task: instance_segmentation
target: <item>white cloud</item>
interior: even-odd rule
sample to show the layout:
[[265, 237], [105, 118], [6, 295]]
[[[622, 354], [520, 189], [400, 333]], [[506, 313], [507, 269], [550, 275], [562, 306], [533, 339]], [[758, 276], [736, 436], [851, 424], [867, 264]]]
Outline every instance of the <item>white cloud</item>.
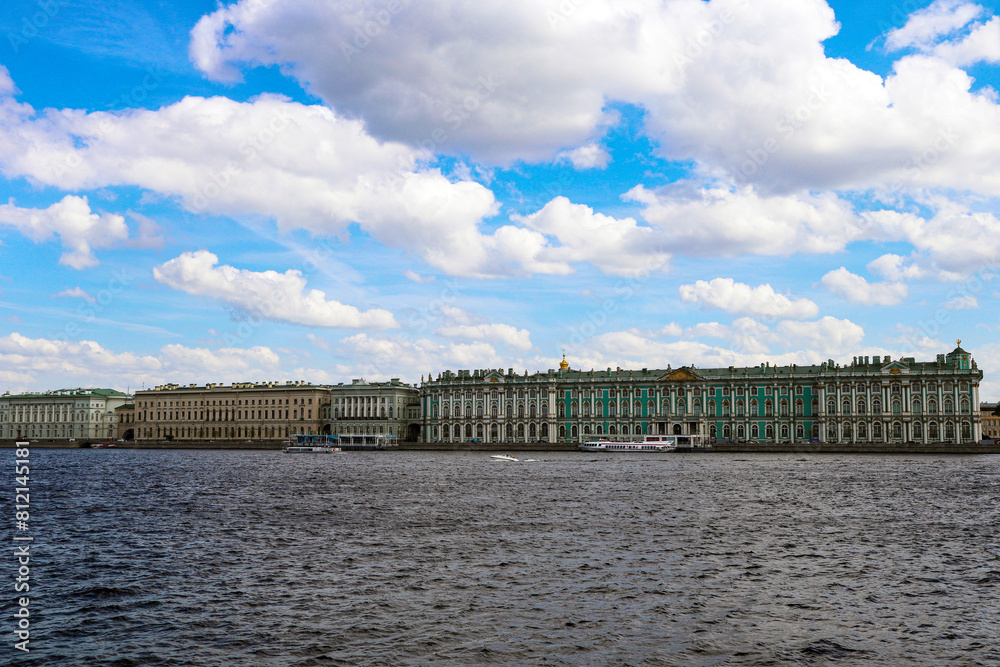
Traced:
[[956, 296], [943, 304], [945, 308], [954, 310], [965, 309], [977, 309], [979, 306], [977, 298], [973, 296]]
[[65, 251], [59, 263], [77, 269], [89, 268], [100, 264], [93, 252], [93, 248], [107, 248], [123, 244], [129, 233], [123, 217], [118, 215], [92, 213], [86, 197], [67, 195], [60, 201], [44, 209], [22, 208], [15, 206], [12, 199], [8, 204], [0, 205], [0, 225], [10, 226], [36, 243], [46, 241], [57, 235]]
[[525, 329], [518, 329], [512, 325], [492, 323], [494, 324], [455, 325], [439, 327], [437, 334], [449, 338], [494, 341], [501, 342], [518, 349], [527, 350], [532, 348], [529, 331]]
[[280, 369], [281, 358], [268, 347], [205, 349], [173, 344], [164, 346], [157, 354], [116, 353], [93, 341], [69, 341], [27, 337], [15, 332], [0, 338], [0, 365], [10, 378], [6, 381], [25, 390], [39, 390], [73, 386], [107, 386], [123, 390], [129, 388], [133, 391], [143, 385], [147, 387], [168, 382], [180, 383], [231, 382], [273, 378]]
[[917, 265], [898, 255], [889, 253], [881, 256], [867, 264], [866, 268], [873, 273], [891, 281], [899, 281], [917, 279], [925, 277], [927, 273]]
[[[797, 364], [817, 364], [830, 358], [873, 351], [861, 349], [865, 331], [853, 321], [824, 317], [818, 320], [807, 322], [785, 320], [777, 323], [773, 328], [751, 318], [740, 318], [728, 326], [715, 323], [705, 323], [686, 329], [681, 340], [666, 341], [633, 331], [619, 331], [598, 335], [573, 348], [571, 355], [575, 361], [574, 366], [584, 368], [621, 367], [630, 368], [693, 365], [700, 367], [752, 366], [767, 362], [778, 365]], [[701, 337], [722, 338], [728, 345], [709, 344], [699, 341]]]
[[[374, 23], [381, 5], [243, 0], [204, 17], [192, 32], [192, 57], [207, 74], [229, 80], [238, 76], [237, 66], [280, 65], [333, 108], [365, 120], [373, 135], [496, 163], [550, 160], [566, 147], [591, 143], [608, 121], [603, 109], [608, 101], [636, 104], [647, 112], [645, 129], [666, 158], [695, 162], [702, 170], [784, 193], [827, 188], [882, 188], [895, 192], [941, 187], [1000, 193], [1000, 109], [989, 90], [972, 91], [972, 78], [952, 64], [992, 58], [993, 22], [975, 28], [955, 52], [902, 56], [886, 78], [824, 53], [824, 42], [840, 30], [832, 9], [821, 0], [776, 0], [651, 3], [634, 0], [595, 0], [544, 7], [531, 0], [482, 0], [473, 6], [445, 0], [408, 4], [382, 24]], [[975, 4], [947, 2], [918, 13], [890, 37], [893, 46], [928, 44], [952, 34], [981, 13]]]
[[425, 276], [413, 271], [408, 269], [402, 274], [409, 280], [418, 283], [426, 283], [433, 282], [437, 279], [434, 275]]
[[611, 157], [605, 148], [599, 144], [594, 143], [590, 143], [572, 150], [560, 152], [560, 158], [569, 161], [577, 170], [583, 170], [597, 168], [603, 169], [609, 164]]
[[660, 271], [666, 268], [670, 255], [662, 250], [658, 230], [638, 225], [633, 218], [619, 219], [595, 212], [588, 206], [571, 203], [567, 198], [559, 196], [547, 203], [541, 210], [526, 216], [515, 215], [510, 217], [525, 227], [558, 240], [559, 246], [536, 246], [531, 262], [525, 261], [525, 265], [541, 272], [542, 267], [567, 267], [572, 263], [588, 261], [604, 273], [616, 275], [634, 275], [638, 273]]
[[929, 6], [914, 12], [909, 16], [904, 26], [891, 31], [886, 37], [886, 46], [890, 49], [895, 50], [911, 47], [925, 48], [937, 42], [939, 38], [952, 34], [983, 14], [984, 9], [979, 5], [961, 0], [937, 0]]
[[80, 298], [90, 303], [96, 303], [96, 299], [83, 289], [79, 287], [68, 288], [56, 294], [52, 295], [52, 298]]
[[956, 66], [968, 66], [979, 62], [996, 63], [1000, 62], [1000, 17], [994, 17], [985, 23], [976, 27], [965, 37], [958, 42], [940, 44], [933, 50], [933, 54], [937, 57]]
[[866, 279], [850, 272], [843, 266], [824, 275], [819, 284], [830, 291], [852, 302], [870, 306], [875, 305], [887, 306], [899, 304], [905, 299], [908, 293], [908, 289], [905, 283], [895, 282], [868, 283]]
[[379, 308], [361, 312], [358, 308], [327, 299], [324, 292], [314, 289], [306, 291], [306, 282], [300, 271], [290, 270], [282, 274], [275, 271], [255, 272], [226, 265], [216, 266], [219, 258], [210, 252], [203, 250], [192, 253], [185, 253], [153, 269], [153, 274], [157, 281], [192, 295], [208, 297], [268, 318], [312, 326], [381, 329], [397, 327], [398, 323], [390, 312]]
[[699, 303], [724, 310], [731, 313], [773, 318], [806, 319], [814, 317], [819, 313], [818, 305], [806, 298], [793, 299], [775, 292], [768, 283], [755, 287], [742, 283], [738, 283], [730, 278], [717, 278], [710, 281], [700, 280], [693, 284], [680, 286], [679, 291], [682, 300], [688, 303]]
[[848, 242], [862, 235], [859, 222], [848, 204], [833, 194], [811, 195], [763, 196], [750, 187], [733, 188], [720, 186], [696, 189], [686, 182], [652, 191], [638, 185], [624, 195], [624, 199], [644, 203], [643, 218], [657, 229], [656, 237], [668, 250], [682, 254], [715, 256], [741, 254], [788, 255], [800, 252], [811, 253], [830, 253], [843, 250]]

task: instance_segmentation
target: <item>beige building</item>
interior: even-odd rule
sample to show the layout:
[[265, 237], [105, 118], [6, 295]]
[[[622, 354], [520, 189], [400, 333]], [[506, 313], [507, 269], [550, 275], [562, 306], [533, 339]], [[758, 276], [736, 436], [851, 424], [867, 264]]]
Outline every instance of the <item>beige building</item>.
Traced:
[[135, 440], [270, 440], [283, 439], [295, 434], [319, 434], [323, 425], [323, 410], [330, 403], [329, 387], [298, 381], [281, 383], [276, 382], [191, 385], [183, 386], [168, 384], [135, 393]]
[[63, 439], [67, 440], [110, 439], [117, 437], [117, 422], [116, 409], [132, 401], [129, 395], [112, 389], [98, 388], [60, 389], [42, 393], [8, 394], [0, 395], [0, 439]]
[[130, 402], [115, 409], [117, 428], [116, 439], [131, 440], [135, 440], [135, 407], [134, 402]]
[[994, 414], [998, 407], [998, 403], [980, 403], [980, 411], [982, 426], [982, 438], [994, 440], [1000, 439], [1000, 416]]
[[335, 435], [357, 434], [395, 436], [399, 441], [417, 440], [419, 436], [419, 388], [403, 383], [396, 377], [387, 382], [368, 382], [362, 379], [355, 379], [349, 384], [340, 384], [330, 387], [330, 403], [324, 414], [324, 433]]

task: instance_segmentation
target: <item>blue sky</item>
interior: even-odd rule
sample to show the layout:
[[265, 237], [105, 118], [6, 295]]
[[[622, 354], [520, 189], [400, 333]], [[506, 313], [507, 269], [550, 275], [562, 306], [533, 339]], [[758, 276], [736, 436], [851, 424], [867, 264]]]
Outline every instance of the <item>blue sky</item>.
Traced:
[[300, 379], [324, 383], [396, 377], [415, 382], [446, 369], [499, 367], [533, 371], [556, 367], [563, 351], [576, 369], [845, 362], [858, 355], [934, 357], [962, 340], [985, 371], [983, 398], [1000, 399], [998, 321], [1000, 150], [1000, 18], [995, 4], [951, 1], [878, 4], [800, 0], [461, 2], [457, 0], [320, 2], [252, 0], [230, 3], [6, 2], [0, 15], [0, 392], [98, 385], [129, 389], [158, 384]]

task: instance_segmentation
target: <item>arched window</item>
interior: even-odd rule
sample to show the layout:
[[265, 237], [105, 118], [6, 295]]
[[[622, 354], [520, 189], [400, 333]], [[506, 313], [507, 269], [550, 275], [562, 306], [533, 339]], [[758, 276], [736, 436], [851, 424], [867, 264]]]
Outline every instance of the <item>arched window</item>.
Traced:
[[774, 428], [773, 424], [769, 423], [765, 427], [765, 435], [767, 440], [772, 441], [774, 440]]
[[571, 417], [576, 418], [578, 415], [578, 406], [577, 401], [573, 400], [575, 401], [571, 401]]
[[896, 398], [892, 400], [892, 410], [893, 414], [901, 414], [901, 404], [900, 399]]
[[444, 425], [442, 428], [442, 436], [444, 440], [450, 440], [451, 434], [451, 430], [449, 425]]
[[919, 398], [914, 398], [912, 405], [912, 412], [915, 414], [921, 414], [921, 402]]
[[968, 399], [962, 398], [960, 405], [960, 410], [962, 414], [968, 414], [970, 411], [970, 404]]
[[617, 433], [617, 428], [615, 424], [611, 424], [609, 427], [609, 435], [616, 435]]
[[513, 424], [508, 422], [505, 427], [505, 438], [509, 441], [513, 440]]
[[571, 436], [574, 441], [578, 439], [578, 427], [575, 423], [571, 428]]
[[914, 438], [919, 439], [923, 437], [923, 426], [921, 422], [917, 421], [913, 423], [913, 434]]
[[962, 424], [962, 442], [968, 442], [972, 440], [971, 424], [965, 420]]
[[549, 428], [547, 423], [542, 423], [540, 430], [540, 437], [542, 441], [548, 441], [549, 437]]
[[789, 412], [789, 407], [788, 402], [785, 398], [780, 401], [780, 416], [788, 416]]
[[633, 409], [633, 416], [638, 417], [642, 416], [642, 403], [638, 400], [634, 402]]
[[670, 404], [669, 399], [664, 399], [662, 403], [662, 415], [670, 415]]
[[[524, 418], [525, 414], [525, 406], [523, 401], [518, 401], [517, 406], [517, 414], [518, 418]], [[576, 406], [576, 402], [574, 400], [572, 403], [572, 409], [575, 415]]]
[[465, 430], [465, 437], [470, 441], [473, 437], [473, 429], [471, 424], [467, 424]]
[[608, 404], [608, 417], [612, 418], [616, 417], [616, 403], [613, 401]]
[[944, 402], [944, 411], [949, 414], [954, 412], [954, 406], [953, 402], [951, 398], [946, 398]]
[[836, 405], [835, 401], [831, 399], [832, 400], [828, 401], [827, 408], [827, 413], [830, 414], [836, 414]]
[[872, 434], [873, 440], [877, 442], [882, 441], [882, 423], [877, 421], [872, 424]]
[[655, 401], [649, 400], [646, 405], [647, 411], [647, 416], [654, 416], [655, 412]]
[[757, 423], [753, 423], [750, 430], [751, 438], [755, 439], [759, 438], [759, 426]]
[[730, 405], [728, 400], [723, 400], [722, 405], [722, 412], [723, 416], [730, 416]]
[[766, 400], [764, 405], [765, 409], [765, 416], [773, 416], [774, 412], [772, 400]]
[[716, 416], [717, 412], [717, 406], [714, 399], [709, 401], [708, 406], [708, 411], [709, 415]]
[[682, 415], [686, 413], [686, 403], [682, 400], [678, 400], [677, 405], [677, 412]]
[[955, 427], [954, 423], [949, 421], [945, 426], [945, 437], [946, 441], [951, 442], [955, 440]]
[[882, 410], [881, 401], [877, 396], [872, 399], [872, 414], [881, 414]]
[[759, 416], [759, 404], [756, 398], [750, 400], [749, 414], [752, 416]]
[[629, 404], [626, 402], [622, 402], [621, 407], [621, 416], [624, 417], [628, 417], [629, 413]]
[[744, 404], [743, 399], [737, 399], [735, 404], [736, 414], [738, 416], [743, 416], [745, 413], [744, 408]]
[[862, 415], [866, 414], [867, 410], [867, 405], [864, 399], [859, 399], [857, 403], [857, 414]]
[[[796, 439], [804, 439], [804, 426], [801, 422], [796, 425]], [[801, 387], [798, 388], [801, 389]]]
[[564, 424], [560, 424], [558, 434], [560, 441], [566, 441], [566, 428]]
[[598, 403], [597, 402], [595, 411], [596, 417], [600, 418], [603, 417], [603, 405], [602, 403]]
[[[516, 427], [517, 437], [519, 440], [523, 440], [525, 436], [525, 429], [523, 423], [519, 423]], [[575, 424], [573, 428], [575, 432]]]
[[932, 398], [928, 399], [928, 412], [932, 414], [937, 413], [937, 404], [936, 399], [932, 397]]
[[737, 438], [741, 440], [745, 439], [745, 433], [744, 426], [742, 423], [737, 425]]
[[789, 427], [787, 423], [783, 423], [780, 427], [781, 436], [782, 440], [787, 440], [789, 437]]
[[931, 441], [938, 441], [940, 436], [939, 433], [939, 425], [935, 422], [930, 422], [928, 429], [929, 437]]
[[491, 405], [491, 416], [496, 419], [499, 415], [499, 406], [497, 402], [492, 402]]
[[795, 406], [795, 414], [798, 416], [804, 416], [804, 403], [802, 399], [796, 399]]
[[845, 398], [842, 402], [842, 414], [848, 415], [852, 413], [850, 400]]
[[865, 423], [861, 422], [858, 426], [858, 433], [859, 439], [863, 440], [867, 439], [867, 428]]
[[533, 401], [529, 406], [529, 417], [533, 419], [537, 417], [537, 406]]

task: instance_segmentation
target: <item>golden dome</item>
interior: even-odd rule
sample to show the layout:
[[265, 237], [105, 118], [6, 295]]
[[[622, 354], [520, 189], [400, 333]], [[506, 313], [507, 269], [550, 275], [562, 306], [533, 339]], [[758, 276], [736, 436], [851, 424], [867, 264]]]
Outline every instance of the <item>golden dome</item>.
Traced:
[[563, 358], [559, 365], [561, 371], [562, 370], [567, 370], [569, 367], [568, 361], [567, 363], [566, 358], [565, 351], [563, 354]]

